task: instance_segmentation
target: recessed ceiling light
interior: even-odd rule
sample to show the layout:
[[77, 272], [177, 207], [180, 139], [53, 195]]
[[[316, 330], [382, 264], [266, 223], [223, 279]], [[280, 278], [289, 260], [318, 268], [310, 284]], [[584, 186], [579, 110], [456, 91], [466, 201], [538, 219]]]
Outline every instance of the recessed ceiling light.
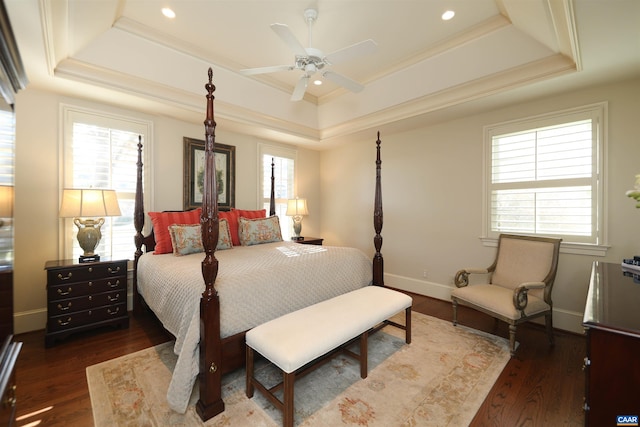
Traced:
[[316, 86], [322, 85], [323, 82], [320, 80], [314, 80], [314, 85], [318, 85]]
[[175, 18], [176, 15], [174, 11], [171, 9], [167, 7], [161, 9], [162, 13], [165, 17], [172, 19]]
[[455, 12], [451, 10], [446, 10], [442, 15], [442, 20], [446, 20], [445, 21], [452, 19], [455, 15]]

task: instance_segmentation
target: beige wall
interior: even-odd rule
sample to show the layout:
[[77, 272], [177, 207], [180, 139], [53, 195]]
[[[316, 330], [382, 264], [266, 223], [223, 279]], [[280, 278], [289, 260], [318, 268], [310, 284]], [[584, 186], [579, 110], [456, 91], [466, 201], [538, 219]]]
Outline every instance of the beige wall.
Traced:
[[[384, 211], [383, 248], [387, 284], [448, 300], [455, 270], [468, 266], [488, 266], [496, 249], [482, 246], [482, 168], [483, 126], [499, 122], [602, 101], [609, 101], [608, 151], [606, 158], [607, 179], [604, 187], [610, 203], [606, 212], [610, 247], [605, 258], [562, 253], [554, 293], [556, 327], [579, 332], [591, 264], [595, 259], [618, 262], [624, 257], [640, 253], [640, 212], [624, 194], [633, 184], [635, 175], [640, 172], [640, 121], [636, 118], [640, 107], [640, 79], [560, 95], [408, 131], [382, 134], [382, 167]], [[46, 320], [46, 304], [44, 262], [58, 258], [59, 153], [59, 106], [61, 102], [119, 112], [123, 111], [29, 88], [17, 95], [14, 307], [17, 333], [43, 328]], [[356, 246], [373, 255], [373, 206], [375, 167], [375, 131], [366, 139], [356, 139], [340, 147], [320, 152], [298, 148], [297, 192], [309, 199], [310, 215], [304, 219], [303, 234], [324, 237], [327, 244]], [[153, 210], [180, 209], [182, 205], [182, 136], [203, 139], [203, 125], [129, 111], [123, 112], [154, 122], [153, 157]], [[216, 135], [219, 142], [236, 146], [237, 160], [236, 206], [246, 208], [257, 207], [257, 147], [260, 142], [278, 144], [249, 136], [224, 132], [224, 123], [219, 121]]]
[[[386, 284], [445, 299], [449, 298], [455, 272], [462, 267], [487, 267], [493, 259], [496, 248], [484, 247], [479, 238], [482, 234], [483, 127], [490, 124], [608, 100], [609, 106], [605, 193], [608, 198], [607, 221], [610, 248], [605, 257], [562, 253], [553, 294], [555, 326], [581, 333], [581, 323], [592, 261], [599, 260], [619, 263], [622, 258], [640, 253], [640, 209], [635, 209], [633, 200], [625, 197], [625, 191], [633, 187], [635, 174], [640, 173], [640, 78], [547, 98], [494, 111], [490, 111], [406, 132], [382, 134], [382, 173], [384, 209], [383, 248]], [[376, 134], [373, 130], [367, 140], [357, 140], [345, 146], [321, 153], [322, 233], [329, 243], [356, 246], [373, 255], [373, 226], [372, 222], [375, 145]]]
[[[19, 92], [16, 103], [15, 221], [14, 305], [15, 333], [45, 328], [46, 321], [45, 261], [59, 259], [59, 231], [60, 221], [57, 216], [60, 198], [59, 173], [60, 104], [65, 103], [153, 121], [153, 140], [144, 144], [146, 149], [151, 149], [153, 182], [152, 205], [146, 211], [182, 209], [183, 136], [204, 140], [204, 97], [203, 99], [203, 118], [196, 123], [187, 123], [166, 117], [152, 116], [132, 110], [126, 110], [65, 97], [31, 88]], [[252, 210], [258, 206], [257, 148], [259, 143], [279, 144], [253, 137], [224, 131], [224, 122], [219, 120], [216, 135], [218, 142], [236, 146], [236, 207]], [[308, 198], [311, 214], [303, 220], [306, 235], [318, 235], [320, 231], [320, 188], [316, 178], [319, 172], [319, 152], [298, 148], [298, 165], [300, 173], [298, 192]], [[145, 161], [145, 167], [151, 166]]]

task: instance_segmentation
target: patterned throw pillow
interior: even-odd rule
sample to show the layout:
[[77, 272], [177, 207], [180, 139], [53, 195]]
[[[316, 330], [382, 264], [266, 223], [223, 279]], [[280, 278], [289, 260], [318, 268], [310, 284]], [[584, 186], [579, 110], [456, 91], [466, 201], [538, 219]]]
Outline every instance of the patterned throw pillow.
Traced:
[[152, 221], [156, 244], [154, 250], [154, 254], [161, 254], [174, 252], [168, 227], [173, 224], [200, 224], [201, 208], [200, 208], [189, 211], [148, 212], [149, 215]]
[[[202, 242], [201, 228], [200, 224], [172, 224], [169, 228], [173, 249], [174, 255], [178, 256], [201, 252], [204, 250]], [[229, 230], [228, 223], [224, 218], [219, 221], [219, 235], [216, 250], [222, 250], [232, 248], [231, 238]]]
[[239, 218], [242, 217], [249, 219], [258, 218], [266, 218], [266, 209], [254, 210], [244, 210], [232, 208], [231, 211], [223, 211], [219, 212], [219, 218], [227, 218], [229, 221], [229, 225], [230, 231], [232, 238], [232, 242], [234, 246], [240, 246], [241, 244], [239, 238]]
[[173, 224], [168, 227], [174, 255], [179, 256], [194, 253], [202, 252], [203, 248], [201, 234], [201, 228], [200, 224]]
[[242, 246], [247, 246], [265, 243], [282, 241], [281, 231], [278, 216], [272, 216], [267, 218], [263, 218], [249, 219], [242, 217], [239, 218], [239, 239]]

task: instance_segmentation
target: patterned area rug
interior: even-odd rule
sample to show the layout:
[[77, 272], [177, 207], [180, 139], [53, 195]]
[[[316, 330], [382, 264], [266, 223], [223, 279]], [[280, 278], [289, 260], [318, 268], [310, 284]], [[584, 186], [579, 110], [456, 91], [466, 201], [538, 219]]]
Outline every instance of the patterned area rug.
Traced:
[[[302, 426], [463, 426], [469, 424], [510, 357], [507, 340], [460, 326], [455, 327], [449, 322], [413, 312], [413, 340], [409, 346], [404, 343], [404, 332], [390, 326], [369, 337], [369, 375], [365, 380], [360, 379], [358, 362], [341, 354], [295, 383], [295, 426]], [[223, 376], [225, 411], [203, 424], [193, 407], [198, 397], [196, 387], [186, 414], [178, 414], [168, 408], [165, 397], [175, 359], [171, 343], [166, 343], [86, 368], [95, 426], [262, 426], [277, 427], [282, 425], [282, 416], [257, 390], [252, 399], [246, 398], [244, 369]], [[281, 378], [269, 364], [262, 363], [255, 366], [263, 381], [277, 383]], [[403, 322], [403, 315], [394, 320]]]

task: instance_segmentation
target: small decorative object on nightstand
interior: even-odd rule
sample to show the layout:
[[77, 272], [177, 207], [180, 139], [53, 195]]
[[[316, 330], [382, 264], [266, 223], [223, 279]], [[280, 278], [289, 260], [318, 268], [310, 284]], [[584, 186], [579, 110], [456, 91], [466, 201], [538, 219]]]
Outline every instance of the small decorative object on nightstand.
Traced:
[[59, 260], [49, 261], [44, 265], [47, 272], [47, 289], [48, 311], [45, 339], [46, 348], [54, 345], [56, 340], [64, 338], [73, 333], [87, 330], [103, 326], [115, 326], [127, 328], [129, 323], [127, 308], [127, 260], [107, 261], [78, 264], [71, 260]]
[[303, 237], [301, 236], [296, 238], [292, 238], [292, 240], [298, 243], [304, 244], [317, 245], [322, 245], [323, 239], [324, 238], [310, 237]]

